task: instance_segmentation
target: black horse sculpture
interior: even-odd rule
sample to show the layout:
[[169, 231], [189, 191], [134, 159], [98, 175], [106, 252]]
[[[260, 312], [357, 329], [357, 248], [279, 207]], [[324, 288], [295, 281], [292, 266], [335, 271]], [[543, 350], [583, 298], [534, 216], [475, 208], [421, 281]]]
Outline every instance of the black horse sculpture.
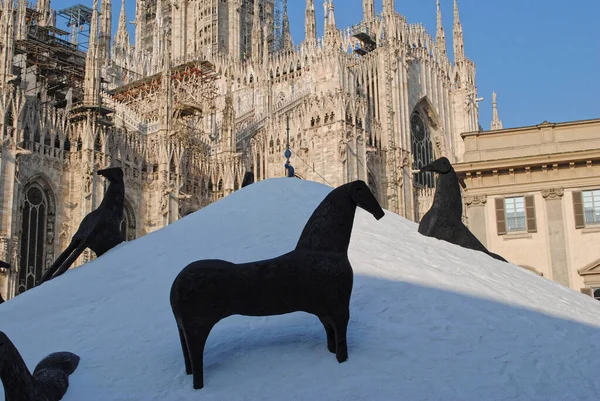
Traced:
[[431, 171], [439, 173], [433, 204], [429, 211], [424, 215], [420, 222], [418, 229], [420, 234], [442, 240], [467, 248], [483, 252], [491, 256], [496, 259], [506, 262], [504, 258], [487, 250], [485, 246], [480, 242], [462, 222], [462, 198], [459, 185], [460, 183], [457, 175], [450, 162], [447, 158], [443, 157], [421, 168], [421, 171]]
[[[10, 264], [7, 263], [3, 261], [0, 261], [0, 269], [10, 269]], [[3, 297], [2, 296], [0, 292], [0, 303], [1, 305], [4, 301]]]
[[68, 377], [76, 370], [80, 360], [79, 356], [69, 352], [60, 352], [51, 354], [38, 363], [32, 376], [19, 352], [6, 334], [0, 331], [0, 378], [3, 384], [6, 401], [60, 401], [68, 389], [69, 383]]
[[254, 183], [254, 173], [251, 171], [249, 171], [245, 173], [241, 186], [241, 188], [243, 188]]
[[103, 199], [99, 207], [84, 218], [69, 245], [44, 274], [41, 279], [39, 284], [62, 275], [80, 255], [86, 247], [90, 248], [98, 257], [114, 247], [124, 241], [120, 226], [123, 216], [124, 196], [125, 190], [123, 176], [123, 171], [119, 166], [98, 171], [97, 174], [105, 177], [110, 183]]
[[305, 226], [295, 250], [273, 259], [241, 264], [236, 264], [221, 260], [203, 260], [191, 263], [180, 272], [171, 288], [170, 301], [179, 332], [187, 374], [193, 374], [193, 388], [198, 389], [203, 388], [203, 356], [205, 344], [211, 330], [216, 323], [231, 315], [261, 316], [278, 315], [301, 311], [317, 315], [326, 330], [328, 351], [336, 354], [338, 362], [344, 362], [347, 358], [346, 332], [349, 319], [349, 305], [353, 282], [353, 272], [347, 255], [356, 207], [360, 207], [371, 213], [378, 220], [384, 216], [384, 212], [364, 181], [356, 181], [337, 188], [330, 193], [315, 210]]

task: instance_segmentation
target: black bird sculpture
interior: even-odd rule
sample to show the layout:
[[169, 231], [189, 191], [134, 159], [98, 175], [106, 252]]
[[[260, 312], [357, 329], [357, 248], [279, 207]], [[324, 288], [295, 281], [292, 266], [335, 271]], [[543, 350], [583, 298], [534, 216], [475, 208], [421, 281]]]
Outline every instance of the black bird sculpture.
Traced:
[[42, 277], [38, 285], [62, 275], [88, 246], [98, 257], [114, 247], [124, 241], [120, 226], [123, 216], [124, 197], [125, 191], [123, 176], [123, 170], [119, 167], [114, 167], [100, 170], [96, 173], [105, 177], [110, 183], [103, 199], [99, 207], [84, 217], [77, 231], [71, 240], [70, 244], [47, 270]]
[[[0, 261], [0, 269], [10, 269], [10, 264], [7, 263], [3, 261]], [[4, 303], [4, 300], [0, 292], [0, 304]]]
[[69, 383], [68, 377], [76, 370], [80, 360], [79, 356], [69, 352], [59, 352], [50, 354], [39, 362], [32, 375], [28, 369], [19, 352], [6, 334], [0, 331], [0, 378], [3, 384], [6, 401], [60, 401], [68, 389]]
[[430, 171], [439, 173], [439, 177], [437, 181], [433, 204], [429, 211], [424, 215], [420, 222], [418, 229], [420, 234], [442, 240], [467, 248], [483, 252], [496, 259], [507, 262], [505, 259], [498, 255], [488, 251], [486, 247], [480, 242], [462, 222], [462, 199], [460, 189], [461, 184], [457, 175], [449, 160], [444, 156], [421, 168], [421, 172]]

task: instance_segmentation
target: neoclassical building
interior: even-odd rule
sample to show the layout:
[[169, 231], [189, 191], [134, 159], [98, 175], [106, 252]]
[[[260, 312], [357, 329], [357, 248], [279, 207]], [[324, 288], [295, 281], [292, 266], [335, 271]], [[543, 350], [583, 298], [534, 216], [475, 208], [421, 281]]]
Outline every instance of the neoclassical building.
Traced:
[[[448, 53], [439, 0], [435, 39], [419, 24], [410, 24], [394, 8], [394, 0], [383, 0], [383, 12], [376, 16], [374, 0], [362, 0], [363, 18], [352, 27], [337, 27], [333, 0], [324, 1], [324, 21], [316, 21], [314, 0], [307, 0], [304, 21], [289, 21], [285, 0], [137, 0], [134, 39], [129, 38], [123, 2], [116, 33], [112, 34], [111, 0], [55, 11], [48, 0], [39, 0], [34, 7], [25, 0], [3, 0], [0, 22], [0, 189], [0, 259], [11, 262], [13, 269], [0, 273], [0, 293], [8, 299], [30, 288], [68, 243], [83, 217], [99, 205], [106, 183], [94, 172], [109, 166], [122, 166], [125, 172], [126, 204], [122, 229], [129, 240], [158, 229], [238, 189], [245, 171], [252, 170], [258, 180], [285, 175], [283, 152], [289, 144], [297, 176], [335, 186], [357, 179], [365, 179], [384, 207], [415, 221], [429, 204], [434, 175], [412, 171], [442, 155], [459, 162], [465, 150], [460, 133], [479, 130], [475, 64], [466, 57], [457, 1], [453, 3], [452, 61]], [[306, 39], [294, 45], [290, 33], [290, 23], [304, 23]], [[90, 31], [86, 52], [74, 41], [77, 34]], [[72, 33], [61, 30], [55, 20], [68, 16]], [[88, 251], [78, 260], [79, 265], [94, 256]], [[344, 5], [360, 7], [360, 0], [345, 0]], [[324, 25], [324, 36], [317, 37], [317, 23]]]
[[465, 148], [463, 162], [454, 166], [456, 170], [465, 180], [464, 202], [468, 227], [488, 249], [503, 256], [512, 263], [519, 265], [562, 284], [600, 299], [600, 252], [598, 246], [600, 242], [600, 119], [559, 123], [544, 122], [533, 126], [503, 129], [494, 108], [493, 130], [463, 133]]

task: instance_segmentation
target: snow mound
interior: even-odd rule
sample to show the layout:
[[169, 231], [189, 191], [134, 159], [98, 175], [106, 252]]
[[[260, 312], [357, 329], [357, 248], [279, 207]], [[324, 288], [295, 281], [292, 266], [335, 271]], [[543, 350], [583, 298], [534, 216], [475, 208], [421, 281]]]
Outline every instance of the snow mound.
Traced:
[[65, 350], [81, 355], [81, 363], [71, 378], [65, 401], [182, 400], [599, 400], [600, 342], [600, 303], [521, 268], [494, 260], [486, 255], [417, 234], [417, 225], [389, 212], [379, 221], [360, 209], [357, 213], [349, 253], [355, 276], [348, 333], [349, 360], [340, 365], [326, 348], [325, 332], [317, 318], [304, 312], [264, 318], [236, 316], [221, 321], [210, 334], [205, 353], [205, 389], [194, 391], [191, 376], [185, 375], [183, 357], [169, 302], [170, 285], [181, 269], [194, 260], [212, 258], [243, 262], [274, 257], [293, 249], [303, 227], [313, 211], [331, 189], [318, 183], [292, 179], [273, 179], [251, 185], [159, 231], [120, 246], [93, 261], [0, 306], [0, 329], [10, 336], [31, 370], [47, 353]]

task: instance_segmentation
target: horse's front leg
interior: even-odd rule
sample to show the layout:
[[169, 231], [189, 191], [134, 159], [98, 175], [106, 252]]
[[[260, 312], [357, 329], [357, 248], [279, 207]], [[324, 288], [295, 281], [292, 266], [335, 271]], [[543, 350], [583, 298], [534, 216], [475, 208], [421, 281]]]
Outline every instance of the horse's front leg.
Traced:
[[333, 326], [331, 323], [331, 319], [327, 317], [319, 317], [319, 319], [324, 327], [326, 332], [327, 342], [327, 346], [328, 350], [332, 353], [336, 353], [336, 349], [335, 334]]
[[347, 341], [347, 328], [349, 320], [349, 310], [347, 307], [344, 311], [340, 312], [333, 316], [333, 325], [335, 336], [335, 341], [336, 349], [335, 347], [336, 358], [339, 363], [345, 362], [348, 358]]

